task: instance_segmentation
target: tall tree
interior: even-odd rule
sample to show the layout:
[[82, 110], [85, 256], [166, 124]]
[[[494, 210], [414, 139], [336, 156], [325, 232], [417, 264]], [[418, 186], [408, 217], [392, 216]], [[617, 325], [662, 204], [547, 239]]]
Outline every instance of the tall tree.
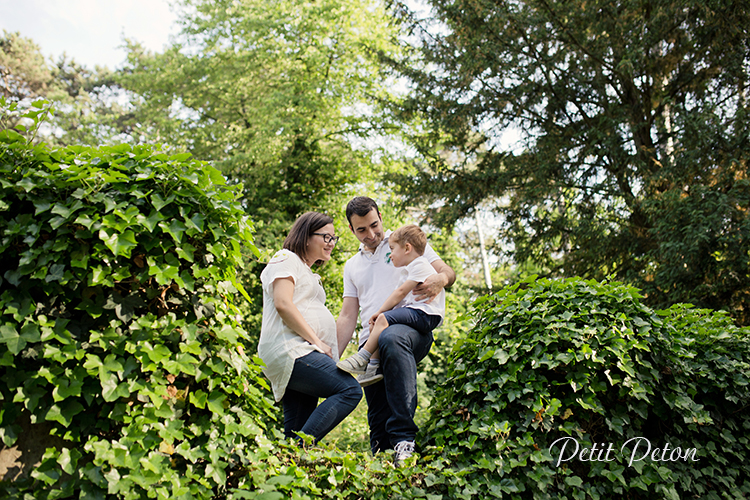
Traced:
[[32, 40], [23, 37], [17, 32], [10, 33], [3, 29], [3, 34], [0, 38], [0, 89], [4, 97], [11, 101], [19, 101], [27, 98], [32, 99], [45, 95], [48, 89], [52, 85], [53, 77], [39, 48]]
[[[376, 52], [394, 53], [395, 32], [382, 6], [368, 0], [182, 0], [177, 3], [181, 30], [163, 53], [149, 53], [136, 43], [128, 43], [129, 60], [119, 75], [120, 84], [134, 95], [135, 123], [148, 136], [171, 147], [184, 149], [202, 160], [209, 160], [233, 181], [244, 183], [244, 207], [255, 222], [257, 247], [270, 253], [279, 248], [294, 219], [306, 210], [321, 210], [341, 218], [345, 198], [357, 184], [368, 180], [377, 168], [369, 154], [353, 146], [354, 141], [367, 136], [374, 130], [367, 109], [387, 91]], [[261, 265], [251, 262], [243, 279], [254, 303], [245, 314], [250, 330], [259, 317], [261, 288], [257, 277]], [[322, 272], [332, 278], [325, 281], [331, 298], [341, 297], [340, 262], [329, 262]], [[344, 240], [335, 255], [344, 260]], [[340, 218], [336, 223], [340, 234], [347, 227]]]
[[[22, 107], [37, 99], [46, 99], [53, 104], [54, 114], [42, 131], [46, 142], [55, 145], [96, 145], [129, 139], [129, 112], [125, 103], [117, 94], [121, 92], [112, 78], [112, 73], [106, 68], [98, 67], [92, 70], [81, 65], [64, 54], [55, 62], [48, 62], [42, 54], [38, 45], [17, 33], [4, 32], [0, 40], [0, 92], [8, 101], [17, 103]], [[6, 126], [16, 126], [16, 120], [7, 120]]]
[[[411, 138], [425, 159], [416, 175], [402, 178], [402, 190], [412, 203], [434, 204], [433, 219], [448, 225], [471, 213], [480, 202], [490, 203], [504, 222], [502, 236], [512, 242], [516, 261], [544, 265], [552, 275], [616, 276], [643, 288], [650, 303], [659, 306], [681, 301], [730, 310], [741, 323], [750, 323], [750, 217], [748, 87], [750, 64], [750, 6], [738, 0], [429, 0], [432, 18], [421, 19], [403, 3], [395, 6], [420, 47], [413, 60], [395, 63], [412, 82], [412, 96], [400, 108], [403, 120], [428, 120]], [[503, 146], [503, 132], [518, 130], [524, 149], [516, 155]], [[446, 151], [456, 153], [453, 164], [443, 161]]]
[[389, 21], [381, 6], [363, 0], [324, 0], [313, 2], [297, 0], [182, 0], [180, 20], [183, 29], [163, 54], [149, 54], [136, 44], [129, 44], [129, 58], [121, 79], [123, 85], [140, 96], [138, 120], [152, 127], [159, 139], [192, 152], [197, 158], [214, 161], [225, 173], [245, 183], [254, 218], [264, 220], [278, 218], [281, 213], [292, 219], [306, 208], [326, 206], [327, 196], [349, 182], [357, 182], [368, 159], [355, 151], [348, 139], [369, 134], [371, 126], [361, 110], [385, 91], [379, 65], [369, 52], [393, 50]]

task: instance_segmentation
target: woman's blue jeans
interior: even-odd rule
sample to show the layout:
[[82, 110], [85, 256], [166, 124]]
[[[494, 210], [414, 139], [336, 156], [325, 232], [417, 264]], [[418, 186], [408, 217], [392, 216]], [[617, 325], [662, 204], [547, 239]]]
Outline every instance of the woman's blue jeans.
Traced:
[[[353, 376], [338, 369], [335, 362], [327, 355], [314, 351], [296, 360], [283, 398], [284, 416], [284, 430], [286, 438], [294, 438], [297, 431], [313, 436], [316, 443], [320, 440], [355, 409], [362, 397], [362, 388]], [[318, 406], [319, 398], [326, 399]]]

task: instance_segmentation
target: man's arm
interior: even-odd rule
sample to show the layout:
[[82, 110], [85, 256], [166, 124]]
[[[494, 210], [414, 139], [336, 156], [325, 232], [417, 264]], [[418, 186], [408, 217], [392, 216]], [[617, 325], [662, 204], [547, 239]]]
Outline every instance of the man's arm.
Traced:
[[431, 264], [438, 274], [430, 276], [423, 282], [414, 289], [414, 293], [417, 300], [421, 301], [425, 300], [428, 302], [438, 295], [442, 289], [450, 287], [455, 282], [456, 276], [452, 268], [440, 259], [431, 262]]
[[344, 297], [340, 314], [337, 319], [336, 325], [339, 354], [341, 356], [352, 337], [356, 328], [359, 312], [359, 302], [357, 297]]

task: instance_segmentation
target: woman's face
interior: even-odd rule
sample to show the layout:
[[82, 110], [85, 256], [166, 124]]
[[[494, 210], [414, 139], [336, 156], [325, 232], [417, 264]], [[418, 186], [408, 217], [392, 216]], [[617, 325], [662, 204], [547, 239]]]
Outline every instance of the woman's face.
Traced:
[[310, 266], [319, 260], [326, 262], [331, 259], [331, 253], [336, 243], [335, 230], [333, 224], [327, 224], [313, 233], [308, 241], [306, 260]]

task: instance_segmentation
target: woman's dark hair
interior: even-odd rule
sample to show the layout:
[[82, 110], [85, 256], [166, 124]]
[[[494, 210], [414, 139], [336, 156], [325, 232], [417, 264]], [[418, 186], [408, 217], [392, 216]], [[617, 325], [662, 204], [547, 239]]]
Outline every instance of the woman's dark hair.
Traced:
[[380, 216], [377, 204], [373, 199], [363, 196], [353, 198], [347, 205], [346, 212], [347, 221], [351, 227], [351, 219], [352, 215], [356, 215], [360, 217], [366, 217], [374, 207], [375, 211]]
[[333, 219], [328, 215], [317, 212], [306, 212], [295, 221], [283, 244], [283, 248], [292, 251], [305, 261], [306, 258], [308, 243], [314, 232], [327, 225], [333, 223]]

